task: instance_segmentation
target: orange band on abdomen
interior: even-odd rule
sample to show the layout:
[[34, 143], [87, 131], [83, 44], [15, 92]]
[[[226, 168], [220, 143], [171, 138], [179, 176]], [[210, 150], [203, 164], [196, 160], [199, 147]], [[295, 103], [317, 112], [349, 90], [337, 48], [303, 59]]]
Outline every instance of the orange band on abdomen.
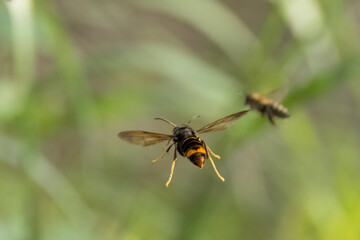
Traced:
[[206, 156], [206, 152], [204, 148], [203, 147], [199, 147], [199, 148], [194, 149], [190, 149], [186, 152], [185, 156], [187, 156], [185, 157], [189, 159], [191, 155], [193, 155], [195, 153], [200, 152], [205, 154]]

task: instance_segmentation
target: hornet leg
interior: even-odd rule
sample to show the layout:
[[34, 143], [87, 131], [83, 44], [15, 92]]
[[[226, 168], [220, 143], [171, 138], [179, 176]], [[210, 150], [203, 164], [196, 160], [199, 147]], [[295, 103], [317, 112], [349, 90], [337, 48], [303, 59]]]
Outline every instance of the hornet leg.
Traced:
[[154, 163], [162, 159], [169, 151], [174, 144], [171, 144], [168, 148], [159, 158], [152, 160], [152, 163]]
[[[216, 172], [217, 175], [221, 180], [222, 181], [224, 182], [225, 180], [219, 173], [212, 158], [211, 159], [211, 155], [209, 153], [208, 155], [209, 159], [213, 167], [215, 172]], [[210, 151], [209, 147], [206, 148], [211, 152], [211, 149]]]
[[273, 118], [273, 114], [269, 106], [267, 106], [266, 109], [266, 116], [267, 114], [269, 121], [270, 119], [271, 124], [275, 126], [276, 125], [274, 119]]
[[168, 180], [165, 185], [167, 188], [170, 183], [171, 182], [174, 170], [175, 164], [177, 160], [177, 155], [176, 151], [177, 151], [175, 147], [174, 155], [174, 159], [172, 163], [170, 175]]
[[207, 148], [209, 151], [215, 158], [220, 159], [220, 156], [214, 153], [210, 148], [210, 147], [207, 146]]

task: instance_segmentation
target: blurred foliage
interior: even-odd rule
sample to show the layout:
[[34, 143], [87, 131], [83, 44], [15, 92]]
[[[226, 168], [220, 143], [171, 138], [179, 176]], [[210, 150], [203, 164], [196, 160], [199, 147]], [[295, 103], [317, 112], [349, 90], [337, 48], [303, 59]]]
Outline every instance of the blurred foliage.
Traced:
[[[360, 65], [360, 2], [355, 0], [197, 1], [164, 0], [84, 1], [5, 0], [0, 3], [0, 239], [123, 239], [127, 240], [142, 239], [354, 239], [360, 239], [360, 155], [359, 151]], [[164, 117], [178, 124], [186, 122], [198, 113], [202, 116], [191, 124], [195, 129], [226, 115], [243, 110], [245, 93], [253, 91], [268, 92], [288, 92], [282, 102], [289, 108], [291, 118], [277, 121], [277, 127], [273, 127], [256, 112], [252, 112], [226, 131], [202, 136], [209, 146], [223, 158], [215, 162], [226, 180], [225, 184], [219, 181], [208, 162], [201, 171], [183, 157], [178, 162], [170, 188], [163, 187], [169, 175], [172, 154], [154, 165], [150, 162], [162, 153], [162, 145], [143, 148], [120, 141], [116, 136], [119, 131], [133, 129], [171, 133], [171, 128], [164, 123], [153, 121], [153, 117]]]

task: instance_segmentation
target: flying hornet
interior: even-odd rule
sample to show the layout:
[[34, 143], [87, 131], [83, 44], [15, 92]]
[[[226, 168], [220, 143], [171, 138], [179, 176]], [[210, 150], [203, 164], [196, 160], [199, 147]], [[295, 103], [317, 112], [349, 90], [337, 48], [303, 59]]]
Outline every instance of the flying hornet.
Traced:
[[263, 115], [267, 115], [268, 118], [272, 125], [275, 125], [274, 117], [283, 118], [288, 118], [290, 115], [287, 108], [273, 100], [262, 95], [258, 93], [250, 93], [252, 94], [247, 94], [245, 98], [245, 105], [249, 105], [252, 109], [254, 109], [258, 111]]
[[189, 125], [191, 120], [185, 124], [179, 126], [164, 118], [155, 118], [155, 120], [161, 120], [169, 124], [174, 127], [172, 135], [136, 130], [119, 132], [118, 137], [132, 144], [144, 146], [148, 146], [159, 143], [164, 141], [168, 141], [164, 148], [166, 151], [158, 158], [151, 162], [156, 162], [162, 159], [170, 150], [174, 145], [174, 155], [169, 178], [165, 185], [167, 188], [171, 181], [177, 159], [177, 152], [191, 161], [195, 165], [202, 168], [206, 159], [209, 159], [217, 176], [224, 182], [225, 180], [219, 173], [211, 156], [220, 159], [220, 156], [214, 153], [198, 135], [199, 134], [224, 130], [237, 120], [247, 113], [250, 110], [245, 110], [222, 118], [195, 131]]

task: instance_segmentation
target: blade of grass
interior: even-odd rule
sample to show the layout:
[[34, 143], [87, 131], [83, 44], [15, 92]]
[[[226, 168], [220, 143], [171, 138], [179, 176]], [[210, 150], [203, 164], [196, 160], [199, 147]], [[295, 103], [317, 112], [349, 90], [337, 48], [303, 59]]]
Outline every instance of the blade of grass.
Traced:
[[239, 66], [240, 63], [244, 54], [247, 50], [256, 40], [253, 35], [240, 19], [223, 4], [217, 1], [207, 1], [206, 3], [199, 1], [175, 1], [157, 0], [149, 2], [147, 1], [139, 0], [135, 2], [141, 7], [155, 11], [162, 12], [179, 19], [189, 24], [197, 29], [218, 45], [235, 64]]
[[85, 175], [87, 171], [91, 171], [91, 164], [96, 165], [101, 155], [97, 140], [90, 136], [96, 135], [92, 132], [96, 130], [93, 127], [98, 119], [96, 110], [91, 98], [90, 93], [85, 76], [83, 65], [77, 49], [65, 27], [47, 1], [41, 0], [36, 0], [37, 17], [39, 18], [42, 41], [51, 53], [55, 60], [59, 73], [60, 79], [56, 79], [63, 84], [70, 100], [70, 110], [76, 119], [76, 123], [81, 133], [85, 147], [81, 149]]
[[29, 94], [34, 79], [35, 59], [34, 25], [33, 12], [33, 0], [24, 0], [22, 1], [5, 1], [10, 18], [11, 29], [11, 33], [13, 64], [13, 76], [11, 81], [7, 81], [1, 82], [2, 87], [1, 97], [3, 101], [7, 102], [7, 106], [1, 111], [0, 122], [5, 118], [10, 118], [21, 111], [25, 107], [27, 95]]
[[294, 0], [292, 1], [282, 0], [280, 1], [276, 1], [286, 20], [295, 38], [304, 43], [304, 48], [308, 64], [314, 72], [334, 66], [335, 64], [339, 62], [338, 50], [325, 24], [322, 9], [315, 0]]
[[170, 80], [181, 86], [185, 87], [188, 91], [192, 92], [192, 95], [207, 99], [210, 104], [225, 107], [233, 103], [238, 92], [242, 89], [237, 80], [228, 74], [214, 67], [185, 50], [169, 45], [145, 42], [134, 47], [129, 58], [134, 64], [146, 69], [163, 74]]
[[[68, 180], [52, 165], [40, 154], [34, 154], [31, 157], [25, 147], [21, 143], [3, 136], [0, 136], [0, 160], [6, 163], [23, 169], [26, 176], [41, 189], [50, 196], [54, 202], [69, 220], [79, 233], [87, 235], [93, 226], [95, 218], [92, 212], [76, 190]], [[24, 159], [31, 159], [25, 162]]]

